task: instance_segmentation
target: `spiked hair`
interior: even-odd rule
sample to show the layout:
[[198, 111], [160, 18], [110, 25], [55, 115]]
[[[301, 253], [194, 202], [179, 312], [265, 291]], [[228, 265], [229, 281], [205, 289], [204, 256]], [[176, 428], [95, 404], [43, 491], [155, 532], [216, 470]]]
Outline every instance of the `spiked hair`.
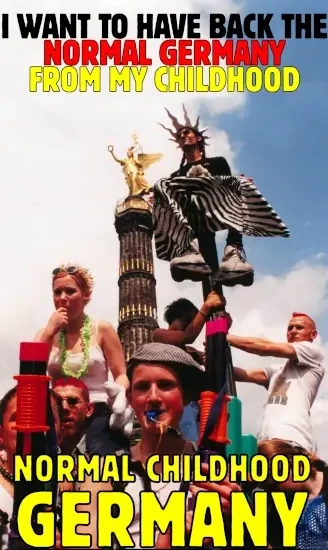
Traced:
[[178, 121], [177, 117], [171, 114], [167, 108], [165, 108], [166, 111], [173, 124], [174, 130], [172, 130], [164, 126], [163, 124], [159, 123], [159, 125], [170, 133], [172, 137], [170, 140], [178, 144], [178, 137], [180, 132], [183, 128], [187, 128], [191, 129], [194, 133], [202, 138], [202, 143], [204, 146], [207, 145], [206, 140], [210, 138], [210, 136], [204, 135], [208, 128], [199, 129], [199, 121], [200, 117], [198, 116], [195, 124], [193, 125], [188, 115], [184, 104], [183, 103], [184, 122], [183, 124]]

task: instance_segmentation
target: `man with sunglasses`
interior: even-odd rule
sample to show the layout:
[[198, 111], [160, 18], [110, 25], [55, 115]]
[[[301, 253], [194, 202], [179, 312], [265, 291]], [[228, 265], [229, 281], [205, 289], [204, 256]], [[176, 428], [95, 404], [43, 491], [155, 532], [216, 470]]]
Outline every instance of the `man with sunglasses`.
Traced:
[[[179, 169], [168, 178], [159, 181], [153, 187], [153, 203], [154, 233], [156, 252], [159, 259], [169, 261], [173, 281], [180, 282], [185, 280], [202, 281], [212, 274], [214, 283], [231, 287], [237, 285], [252, 286], [254, 278], [253, 267], [247, 262], [241, 234], [252, 236], [289, 236], [289, 231], [249, 178], [243, 176], [233, 177], [229, 165], [224, 157], [207, 158], [206, 154], [207, 138], [204, 129], [199, 129], [199, 118], [193, 126], [184, 107], [185, 122], [181, 123], [167, 110], [175, 130], [171, 130], [160, 124], [164, 129], [169, 131], [173, 139], [184, 152]], [[216, 273], [212, 273], [211, 268], [200, 253], [197, 241], [200, 235], [205, 232], [207, 241], [211, 238], [215, 241], [215, 232], [228, 229], [228, 235], [223, 258]]]
[[89, 392], [87, 386], [80, 380], [72, 378], [64, 378], [56, 381], [53, 388], [55, 393], [61, 398], [64, 413], [62, 427], [62, 432], [61, 449], [62, 453], [71, 455], [84, 454], [87, 452], [86, 443], [86, 432], [88, 425], [88, 421], [92, 415], [94, 410], [94, 405], [90, 401]]

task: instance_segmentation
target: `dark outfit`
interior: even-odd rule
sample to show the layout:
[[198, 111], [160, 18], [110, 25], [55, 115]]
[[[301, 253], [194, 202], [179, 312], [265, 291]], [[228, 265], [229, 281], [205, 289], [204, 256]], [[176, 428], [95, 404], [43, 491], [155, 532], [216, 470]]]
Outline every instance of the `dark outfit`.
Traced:
[[[200, 411], [199, 406], [197, 401], [192, 401], [184, 407], [184, 411], [180, 421], [179, 428], [182, 435], [187, 439], [194, 443], [197, 443], [199, 436], [199, 417]], [[199, 363], [200, 363], [199, 357], [189, 352], [186, 345], [178, 346], [188, 353]]]
[[[188, 172], [192, 166], [200, 164], [206, 168], [212, 176], [230, 176], [232, 175], [230, 167], [228, 163], [224, 157], [214, 157], [207, 159], [200, 159], [191, 163], [183, 165], [180, 169], [171, 174], [171, 178], [182, 176], [186, 176]], [[233, 244], [237, 244], [242, 247], [242, 235], [237, 231], [233, 229], [229, 229], [226, 244], [228, 245]]]
[[[271, 236], [278, 236], [289, 237], [289, 232], [286, 226], [250, 180], [244, 177], [233, 177], [228, 164], [222, 156], [212, 158], [203, 158], [195, 162], [183, 166], [169, 178], [163, 179], [156, 183], [153, 188], [154, 196], [153, 221], [156, 253], [159, 259], [169, 261], [184, 254], [198, 234], [200, 230], [212, 232], [228, 229], [235, 238], [237, 233], [260, 237]], [[185, 176], [192, 167], [204, 167], [210, 174], [197, 176]]]
[[202, 158], [196, 161], [189, 163], [184, 164], [183, 166], [176, 171], [172, 173], [170, 177], [173, 178], [180, 176], [186, 176], [191, 167], [195, 165], [200, 165], [205, 166], [211, 175], [231, 176], [231, 172], [230, 167], [228, 163], [224, 157], [215, 157], [211, 158]]
[[105, 403], [94, 403], [95, 409], [93, 414], [90, 418], [86, 432], [86, 443], [87, 451], [90, 456], [95, 455], [106, 456], [107, 454], [111, 454], [123, 449], [126, 450], [129, 448], [129, 440], [122, 434], [120, 430], [113, 430], [109, 427], [110, 411], [108, 405]]

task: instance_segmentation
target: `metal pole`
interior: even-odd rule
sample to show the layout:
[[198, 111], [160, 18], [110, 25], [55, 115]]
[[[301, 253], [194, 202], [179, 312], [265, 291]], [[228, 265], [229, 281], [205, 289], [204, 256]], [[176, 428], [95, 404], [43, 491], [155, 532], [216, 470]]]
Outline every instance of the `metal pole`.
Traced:
[[[215, 239], [215, 232], [203, 232], [198, 235], [199, 250], [206, 262], [212, 270], [213, 274], [218, 270], [219, 264]], [[225, 364], [227, 389], [228, 395], [233, 396], [237, 395], [233, 372], [233, 367], [230, 346], [226, 343], [226, 339], [225, 335], [218, 334], [216, 338], [220, 338], [224, 337], [226, 352], [226, 360], [223, 364]], [[204, 301], [212, 290], [214, 290], [223, 296], [223, 290], [221, 285], [216, 284], [214, 289], [213, 284], [212, 277], [209, 277], [202, 282], [203, 293]], [[214, 314], [213, 319], [217, 318], [218, 314]], [[220, 346], [222, 350], [222, 343]], [[222, 359], [220, 362], [222, 364]]]

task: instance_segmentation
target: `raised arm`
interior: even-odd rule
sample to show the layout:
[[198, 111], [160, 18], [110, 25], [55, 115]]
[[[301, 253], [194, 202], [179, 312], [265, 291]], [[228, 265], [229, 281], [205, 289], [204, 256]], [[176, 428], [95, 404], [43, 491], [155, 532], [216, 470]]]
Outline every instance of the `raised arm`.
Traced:
[[41, 342], [48, 343], [51, 345], [52, 345], [54, 336], [48, 331], [47, 327], [40, 329], [36, 334], [34, 338], [34, 342]]
[[34, 342], [44, 342], [48, 343], [52, 346], [54, 338], [59, 331], [67, 326], [68, 320], [67, 312], [66, 308], [61, 307], [56, 310], [51, 316], [46, 327], [38, 331], [34, 338]]
[[192, 344], [200, 334], [205, 324], [209, 318], [212, 312], [225, 308], [225, 300], [223, 296], [220, 296], [214, 292], [211, 292], [201, 308], [196, 315], [192, 322], [183, 330], [157, 329], [153, 332], [152, 337], [153, 342], [168, 344], [179, 346], [181, 345]]
[[99, 322], [99, 328], [101, 336], [102, 348], [107, 364], [113, 375], [115, 382], [125, 388], [129, 387], [129, 382], [126, 373], [126, 364], [123, 349], [117, 333], [112, 325], [103, 321]]
[[210, 315], [210, 314], [205, 308], [201, 308], [201, 309], [190, 324], [185, 330], [178, 330], [160, 329], [162, 328], [155, 329], [152, 335], [152, 341], [165, 344], [169, 344], [179, 346], [193, 343], [202, 331], [204, 326]]
[[269, 383], [268, 377], [263, 369], [256, 369], [248, 370], [242, 369], [238, 367], [234, 367], [234, 378], [236, 382], [245, 382], [252, 383], [261, 386], [268, 388]]
[[122, 166], [124, 166], [125, 163], [124, 160], [119, 159], [116, 155], [115, 155], [113, 146], [110, 145], [108, 148], [109, 153], [111, 154], [114, 160]]
[[227, 338], [228, 343], [233, 347], [249, 353], [261, 356], [270, 356], [280, 358], [293, 359], [297, 358], [295, 349], [292, 344], [284, 343], [276, 343], [264, 339], [249, 337], [242, 337], [229, 334], [228, 333]]

